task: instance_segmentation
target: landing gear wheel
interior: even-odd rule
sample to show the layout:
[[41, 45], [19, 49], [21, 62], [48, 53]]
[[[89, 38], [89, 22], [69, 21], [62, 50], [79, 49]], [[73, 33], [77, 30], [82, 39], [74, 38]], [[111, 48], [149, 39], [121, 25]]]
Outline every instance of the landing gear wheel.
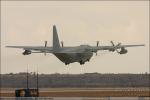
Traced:
[[81, 66], [82, 65], [86, 63], [82, 61], [81, 61], [79, 62]]
[[69, 65], [69, 63], [65, 62], [65, 65]]

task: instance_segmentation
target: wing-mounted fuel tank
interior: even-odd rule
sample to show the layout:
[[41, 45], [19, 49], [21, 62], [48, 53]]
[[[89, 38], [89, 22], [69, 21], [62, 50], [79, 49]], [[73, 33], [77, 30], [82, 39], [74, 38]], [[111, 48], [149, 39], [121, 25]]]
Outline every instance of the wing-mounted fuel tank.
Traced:
[[24, 55], [28, 55], [31, 54], [31, 50], [25, 50], [22, 54]]

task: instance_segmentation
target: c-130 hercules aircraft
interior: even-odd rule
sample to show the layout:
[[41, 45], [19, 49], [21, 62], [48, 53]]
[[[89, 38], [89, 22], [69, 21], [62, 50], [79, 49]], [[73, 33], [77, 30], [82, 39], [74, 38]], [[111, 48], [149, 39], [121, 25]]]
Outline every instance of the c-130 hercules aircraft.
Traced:
[[[97, 51], [100, 50], [107, 50], [112, 52], [116, 51], [119, 54], [126, 54], [128, 51], [124, 48], [131, 47], [144, 46], [144, 44], [136, 45], [121, 45], [121, 43], [119, 43], [116, 45], [115, 45], [112, 40], [111, 42], [112, 46], [99, 46], [99, 41], [97, 41], [97, 45], [96, 46], [84, 45], [77, 46], [73, 47], [65, 47], [63, 46], [63, 42], [61, 42], [62, 46], [60, 46], [59, 38], [58, 37], [57, 30], [55, 25], [53, 25], [53, 45], [52, 47], [48, 47], [47, 45], [47, 41], [45, 41], [45, 46], [7, 46], [5, 47], [16, 48], [20, 48], [24, 50], [23, 55], [28, 55], [32, 53], [44, 53], [46, 56], [46, 53], [51, 53], [55, 55], [58, 59], [67, 65], [74, 62], [79, 62], [82, 66], [85, 62], [90, 61], [90, 60], [93, 55], [93, 53], [96, 53], [97, 56]], [[120, 49], [120, 51], [117, 50]]]

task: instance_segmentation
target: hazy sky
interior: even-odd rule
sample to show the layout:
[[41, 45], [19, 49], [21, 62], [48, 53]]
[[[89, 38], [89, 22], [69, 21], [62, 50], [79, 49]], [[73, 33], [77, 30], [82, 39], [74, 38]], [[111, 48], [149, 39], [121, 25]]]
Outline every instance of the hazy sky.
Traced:
[[[13, 72], [13, 73], [26, 71], [28, 65], [29, 71], [35, 71], [38, 66], [39, 73], [90, 73], [94, 72], [105, 73], [143, 73], [149, 71], [149, 1], [69, 1], [20, 1], [1, 1], [1, 40], [2, 47], [1, 72], [6, 73]], [[15, 45], [44, 46], [44, 41], [47, 40], [50, 47], [52, 43], [52, 26], [55, 24], [57, 27], [58, 33], [60, 40], [64, 40], [64, 46], [72, 46], [83, 44], [96, 45], [96, 41], [99, 40], [101, 45], [111, 45], [110, 42], [112, 39], [116, 43], [120, 42], [123, 44], [146, 44], [146, 47], [128, 48], [128, 53], [124, 55], [120, 55], [115, 52], [101, 51], [98, 52], [98, 56], [93, 56], [90, 62], [88, 62], [81, 66], [79, 63], [73, 63], [67, 66], [56, 58], [53, 54], [48, 54], [45, 57], [44, 54], [32, 54], [28, 56], [22, 56], [23, 49], [15, 49], [5, 48], [6, 45]]]

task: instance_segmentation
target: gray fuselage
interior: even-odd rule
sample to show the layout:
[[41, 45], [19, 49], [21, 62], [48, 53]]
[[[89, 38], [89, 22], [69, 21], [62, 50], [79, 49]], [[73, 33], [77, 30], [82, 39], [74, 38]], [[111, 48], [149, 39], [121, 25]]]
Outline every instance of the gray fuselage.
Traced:
[[56, 50], [53, 54], [60, 60], [66, 64], [72, 63], [75, 62], [79, 62], [80, 64], [84, 64], [85, 62], [90, 60], [93, 55], [93, 52], [91, 52], [85, 49], [90, 46], [86, 45], [80, 45], [82, 46], [72, 47], [64, 47], [57, 51], [56, 53]]

